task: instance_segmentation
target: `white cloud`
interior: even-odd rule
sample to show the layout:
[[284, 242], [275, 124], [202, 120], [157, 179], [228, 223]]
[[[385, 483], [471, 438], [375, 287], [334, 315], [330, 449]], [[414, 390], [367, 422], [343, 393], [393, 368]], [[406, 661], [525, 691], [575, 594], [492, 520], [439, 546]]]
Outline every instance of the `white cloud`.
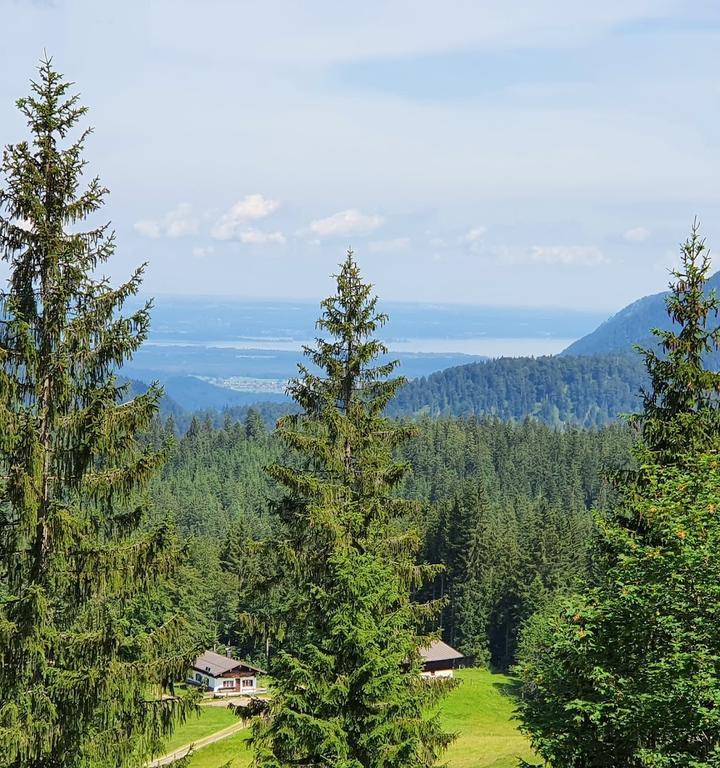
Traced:
[[146, 237], [156, 239], [160, 237], [162, 233], [160, 223], [150, 220], [139, 220], [134, 225], [134, 229], [140, 234]]
[[458, 238], [459, 243], [466, 248], [475, 253], [481, 253], [484, 247], [484, 236], [487, 230], [485, 226], [479, 226], [471, 229], [463, 235]]
[[577, 246], [532, 246], [526, 254], [528, 263], [571, 265], [592, 266], [609, 262], [601, 250], [595, 247]]
[[20, 219], [15, 219], [10, 222], [11, 224], [19, 229], [29, 233], [35, 232], [34, 224], [27, 218], [18, 218]]
[[242, 234], [247, 232], [247, 222], [265, 218], [277, 210], [280, 205], [278, 201], [266, 198], [261, 193], [247, 195], [236, 203], [216, 222], [211, 231], [211, 237], [220, 240], [229, 240], [238, 239], [246, 243], [242, 238]]
[[374, 253], [386, 253], [403, 251], [409, 248], [411, 242], [409, 237], [398, 237], [392, 239], [376, 241], [371, 241], [368, 246], [370, 251]]
[[236, 239], [243, 243], [260, 245], [273, 243], [278, 244], [284, 244], [286, 240], [285, 236], [280, 232], [266, 232], [253, 228], [241, 231], [237, 234]]
[[470, 229], [461, 239], [465, 242], [468, 243], [475, 243], [482, 239], [487, 231], [486, 227], [481, 226]]
[[264, 218], [277, 210], [280, 202], [266, 198], [261, 193], [247, 195], [233, 206], [229, 213], [235, 217], [247, 220], [255, 220]]
[[611, 262], [599, 248], [591, 246], [533, 246], [529, 248], [504, 246], [484, 249], [479, 252], [488, 259], [500, 264], [513, 265], [532, 265], [536, 264], [570, 266], [595, 266]]
[[348, 209], [334, 214], [326, 218], [313, 221], [309, 227], [311, 232], [321, 237], [327, 237], [349, 235], [364, 235], [376, 230], [383, 222], [382, 217], [375, 215], [366, 215], [355, 209]]
[[199, 224], [198, 219], [194, 216], [191, 205], [187, 203], [180, 203], [172, 210], [165, 214], [162, 218], [157, 220], [147, 219], [137, 221], [134, 226], [135, 230], [143, 236], [155, 239], [162, 237], [178, 238], [198, 233]]
[[213, 254], [215, 250], [213, 246], [202, 246], [193, 248], [192, 255], [197, 258], [205, 258]]
[[646, 241], [650, 236], [651, 232], [645, 227], [640, 226], [638, 227], [632, 228], [623, 233], [623, 237], [627, 242], [638, 243]]

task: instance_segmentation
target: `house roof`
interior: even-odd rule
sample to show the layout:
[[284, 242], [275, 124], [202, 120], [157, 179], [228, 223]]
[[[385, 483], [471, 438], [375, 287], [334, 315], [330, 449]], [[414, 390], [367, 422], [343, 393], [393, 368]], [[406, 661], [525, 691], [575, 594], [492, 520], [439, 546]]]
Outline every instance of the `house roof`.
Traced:
[[227, 673], [240, 667], [244, 668], [251, 671], [262, 673], [262, 670], [244, 661], [239, 660], [207, 650], [197, 658], [192, 665], [195, 670], [205, 672], [214, 677], [220, 677]]
[[440, 640], [436, 640], [428, 647], [420, 649], [420, 655], [424, 662], [434, 662], [454, 660], [464, 658], [464, 655], [459, 652], [446, 643]]

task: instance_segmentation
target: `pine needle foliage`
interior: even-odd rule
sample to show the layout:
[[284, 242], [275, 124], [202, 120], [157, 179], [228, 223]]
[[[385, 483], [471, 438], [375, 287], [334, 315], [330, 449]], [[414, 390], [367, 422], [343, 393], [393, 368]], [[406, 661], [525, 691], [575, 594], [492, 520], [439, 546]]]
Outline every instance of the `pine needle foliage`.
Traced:
[[175, 696], [162, 696], [184, 670], [190, 652], [180, 623], [169, 620], [143, 632], [132, 621], [133, 600], [155, 588], [176, 566], [178, 551], [168, 528], [144, 529], [142, 504], [132, 501], [163, 460], [163, 451], [139, 443], [136, 436], [150, 424], [162, 392], [155, 386], [126, 403], [114, 374], [147, 337], [150, 305], [124, 316], [122, 306], [140, 287], [143, 267], [117, 288], [96, 274], [115, 250], [115, 237], [106, 223], [83, 230], [85, 220], [100, 209], [108, 192], [96, 177], [83, 187], [84, 149], [89, 129], [72, 141], [69, 136], [86, 112], [68, 83], [45, 59], [29, 96], [16, 102], [28, 124], [32, 140], [5, 147], [2, 162], [4, 185], [0, 190], [0, 250], [11, 271], [6, 290], [0, 294], [0, 767], [44, 768], [141, 765], [187, 704]]
[[720, 304], [714, 290], [708, 294], [706, 286], [711, 267], [709, 253], [696, 220], [693, 224], [691, 234], [681, 247], [681, 267], [671, 272], [670, 292], [666, 300], [667, 312], [674, 326], [668, 330], [654, 329], [653, 333], [659, 341], [659, 348], [640, 349], [650, 380], [650, 387], [643, 391], [643, 412], [633, 419], [640, 427], [644, 448], [652, 453], [654, 461], [673, 464], [679, 455], [690, 455], [704, 448], [720, 431], [720, 373], [707, 368], [705, 362], [707, 356], [720, 348], [720, 329], [716, 321]]
[[613, 520], [602, 523], [601, 535], [606, 547], [614, 552], [599, 584], [578, 595], [559, 600], [552, 610], [534, 615], [523, 632], [520, 673], [524, 686], [519, 708], [523, 729], [546, 764], [558, 768], [718, 768], [720, 761], [720, 635], [717, 629], [720, 616], [720, 515], [720, 454], [716, 448], [685, 458], [677, 465], [648, 465], [643, 468], [643, 494], [627, 494], [620, 502], [617, 516], [645, 520], [642, 536]]
[[716, 295], [705, 293], [710, 261], [696, 222], [682, 249], [680, 270], [675, 271], [666, 307], [677, 328], [654, 332], [661, 340], [660, 350], [643, 350], [652, 388], [644, 393], [644, 412], [634, 418], [642, 433], [633, 453], [639, 469], [616, 476], [616, 497], [609, 515], [597, 515], [596, 581], [580, 594], [568, 597], [531, 619], [523, 634], [520, 670], [524, 692], [520, 705], [522, 727], [547, 765], [565, 768], [717, 768], [720, 764], [720, 565], [717, 554], [720, 543], [720, 409], [720, 374], [705, 368], [706, 354], [717, 349], [720, 332], [714, 319], [719, 307]]
[[412, 503], [398, 498], [394, 490], [407, 468], [393, 459], [394, 449], [410, 435], [408, 426], [383, 418], [383, 410], [403, 381], [389, 378], [397, 363], [377, 363], [387, 349], [374, 335], [388, 318], [376, 309], [377, 302], [349, 250], [337, 277], [337, 293], [322, 302], [322, 315], [316, 325], [323, 334], [304, 352], [312, 365], [299, 365], [300, 375], [288, 388], [303, 412], [281, 419], [278, 433], [299, 457], [296, 463], [272, 466], [271, 474], [289, 490], [278, 508], [287, 534], [282, 544], [282, 563], [289, 583], [282, 619], [287, 635], [271, 666], [275, 684], [269, 711], [254, 726], [255, 765], [261, 768], [429, 768], [450, 740], [430, 710], [446, 687], [421, 677], [419, 649], [430, 641], [418, 629], [436, 611], [437, 605], [413, 603], [411, 592], [435, 571], [415, 563], [421, 540], [414, 526], [416, 510]]

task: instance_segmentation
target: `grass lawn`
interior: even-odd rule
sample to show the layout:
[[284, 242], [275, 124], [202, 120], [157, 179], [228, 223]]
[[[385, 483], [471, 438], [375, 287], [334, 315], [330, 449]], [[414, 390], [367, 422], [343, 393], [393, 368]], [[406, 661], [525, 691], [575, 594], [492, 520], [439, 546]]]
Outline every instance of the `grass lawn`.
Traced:
[[[448, 763], [449, 768], [516, 768], [518, 758], [531, 759], [532, 754], [527, 741], [517, 730], [517, 724], [512, 718], [513, 702], [509, 695], [513, 682], [511, 678], [481, 669], [465, 669], [456, 673], [461, 683], [441, 704], [441, 715], [444, 727], [459, 736], [440, 761]], [[190, 760], [187, 768], [219, 768], [230, 761], [231, 768], [245, 768], [250, 765], [251, 755], [245, 744], [249, 731], [245, 730], [197, 751]], [[218, 729], [229, 724], [224, 722]], [[193, 736], [182, 743], [198, 737]]]
[[517, 730], [517, 722], [512, 719], [514, 704], [509, 695], [513, 682], [508, 676], [492, 673], [483, 669], [464, 669], [455, 674], [461, 681], [460, 685], [448, 695], [441, 705], [441, 716], [444, 727], [449, 731], [457, 733], [458, 737], [448, 750], [444, 758], [451, 768], [516, 768], [519, 758], [530, 759], [532, 755], [528, 742]]
[[231, 710], [224, 706], [202, 706], [199, 715], [190, 715], [185, 723], [177, 727], [164, 749], [164, 753], [169, 753], [185, 745], [203, 738], [237, 723], [238, 719]]
[[189, 760], [187, 768], [219, 768], [229, 763], [230, 768], [246, 768], [251, 764], [252, 755], [245, 742], [249, 735], [249, 727], [220, 741], [214, 743], [195, 752]]

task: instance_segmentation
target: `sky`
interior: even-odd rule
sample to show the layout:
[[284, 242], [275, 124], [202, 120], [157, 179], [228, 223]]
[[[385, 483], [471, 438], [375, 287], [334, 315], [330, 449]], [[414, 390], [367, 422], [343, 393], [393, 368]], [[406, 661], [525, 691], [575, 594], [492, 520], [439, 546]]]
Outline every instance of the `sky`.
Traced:
[[146, 292], [313, 299], [328, 293], [331, 275], [349, 246], [379, 294], [388, 300], [581, 308], [615, 311], [637, 297], [662, 290], [695, 215], [711, 247], [720, 250], [720, 79], [720, 3], [689, 0], [492, 0], [367, 0], [354, 4], [332, 0], [143, 0], [0, 0], [0, 144], [22, 141], [28, 132], [13, 102], [25, 93], [44, 50], [81, 93], [95, 131], [87, 144], [88, 174], [98, 174], [111, 191], [104, 213], [117, 231], [118, 250], [107, 270], [117, 280], [147, 260]]

